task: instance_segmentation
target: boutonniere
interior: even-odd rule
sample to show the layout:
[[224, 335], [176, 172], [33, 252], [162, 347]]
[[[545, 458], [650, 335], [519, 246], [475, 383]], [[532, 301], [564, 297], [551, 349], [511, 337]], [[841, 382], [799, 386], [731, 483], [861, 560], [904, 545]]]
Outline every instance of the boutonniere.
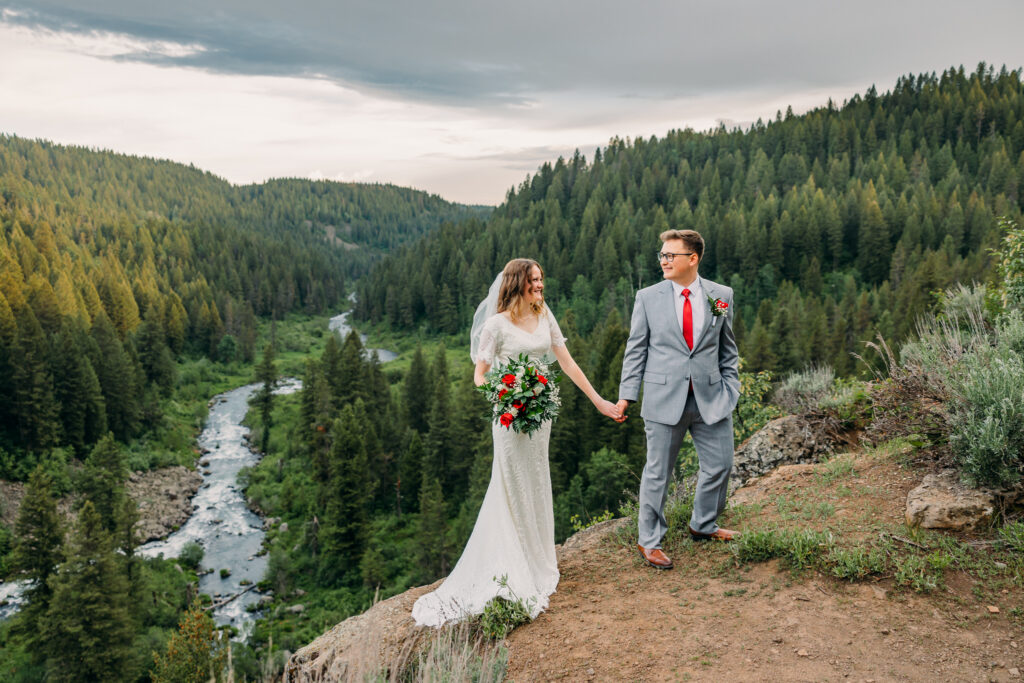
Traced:
[[729, 304], [721, 299], [712, 297], [708, 295], [708, 300], [713, 318], [712, 323], [713, 327], [716, 323], [718, 317], [725, 315], [728, 311]]

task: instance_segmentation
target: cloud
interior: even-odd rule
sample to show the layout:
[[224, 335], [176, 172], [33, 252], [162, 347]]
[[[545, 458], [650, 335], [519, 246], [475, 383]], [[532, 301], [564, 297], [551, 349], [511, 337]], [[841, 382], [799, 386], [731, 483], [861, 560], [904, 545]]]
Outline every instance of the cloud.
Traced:
[[980, 60], [1017, 66], [1024, 61], [1015, 30], [1024, 16], [1020, 3], [1004, 0], [978, 3], [914, 0], [897, 3], [879, 0], [845, 3], [797, 0], [784, 3], [663, 0], [628, 3], [605, 0], [520, 0], [516, 3], [403, 0], [385, 2], [322, 0], [284, 3], [279, 0], [187, 0], [160, 4], [126, 0], [94, 0], [87, 10], [68, 0], [25, 3], [0, 0], [5, 22], [39, 30], [84, 36], [125, 36], [138, 42], [137, 48], [110, 58], [208, 70], [217, 73], [321, 78], [380, 94], [465, 107], [517, 109], [540, 116], [545, 98], [569, 90], [611, 97], [668, 99], [764, 87], [813, 88], [877, 77], [883, 87], [902, 74], [964, 64], [971, 69]]

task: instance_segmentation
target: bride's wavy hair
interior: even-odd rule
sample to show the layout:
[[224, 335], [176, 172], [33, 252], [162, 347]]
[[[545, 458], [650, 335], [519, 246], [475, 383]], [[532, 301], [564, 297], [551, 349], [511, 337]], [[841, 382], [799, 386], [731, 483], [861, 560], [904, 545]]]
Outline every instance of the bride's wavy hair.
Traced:
[[[525, 292], [530, 280], [530, 273], [533, 267], [537, 267], [541, 273], [541, 277], [544, 278], [544, 271], [540, 264], [531, 259], [519, 258], [508, 262], [504, 268], [502, 281], [499, 291], [497, 307], [497, 312], [509, 311], [514, 320], [518, 317]], [[539, 314], [544, 310], [544, 302], [531, 302], [530, 305], [534, 313]]]

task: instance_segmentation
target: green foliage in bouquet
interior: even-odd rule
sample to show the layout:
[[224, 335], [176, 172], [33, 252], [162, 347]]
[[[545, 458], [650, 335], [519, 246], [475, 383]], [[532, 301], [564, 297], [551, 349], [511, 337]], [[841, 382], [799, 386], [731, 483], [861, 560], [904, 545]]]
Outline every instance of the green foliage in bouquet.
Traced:
[[530, 360], [526, 354], [521, 354], [515, 359], [510, 359], [507, 364], [492, 368], [485, 376], [485, 383], [478, 388], [492, 405], [492, 421], [518, 433], [530, 434], [547, 421], [557, 417], [561, 404], [558, 385], [561, 376], [544, 362]]

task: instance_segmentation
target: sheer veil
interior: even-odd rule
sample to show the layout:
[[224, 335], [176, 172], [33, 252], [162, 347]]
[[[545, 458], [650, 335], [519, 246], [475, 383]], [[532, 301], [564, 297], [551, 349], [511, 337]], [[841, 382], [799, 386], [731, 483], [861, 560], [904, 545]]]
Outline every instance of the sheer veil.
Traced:
[[503, 277], [503, 272], [499, 272], [489, 289], [487, 296], [478, 306], [474, 315], [471, 331], [471, 358], [474, 363], [483, 360], [489, 363], [493, 362], [493, 358], [478, 358], [482, 330], [485, 323], [488, 319], [497, 313], [497, 307], [499, 292]]

